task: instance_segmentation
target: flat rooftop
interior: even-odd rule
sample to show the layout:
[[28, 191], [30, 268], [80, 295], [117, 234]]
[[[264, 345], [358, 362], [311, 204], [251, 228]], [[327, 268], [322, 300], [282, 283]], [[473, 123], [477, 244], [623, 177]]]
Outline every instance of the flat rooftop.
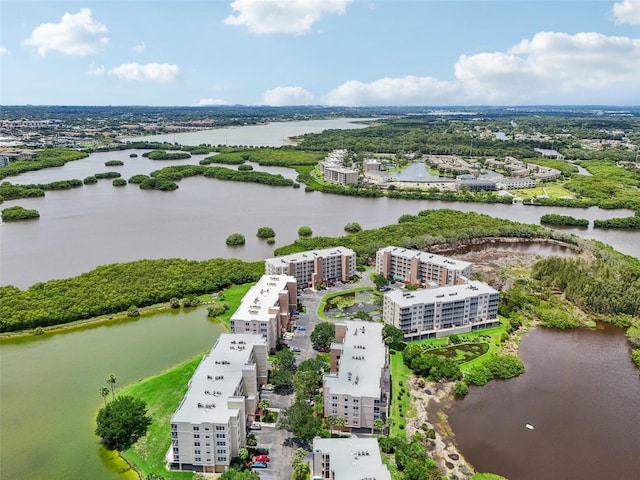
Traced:
[[472, 265], [470, 262], [455, 259], [432, 253], [392, 246], [388, 246], [378, 250], [381, 252], [391, 252], [393, 255], [409, 259], [413, 258], [417, 258], [421, 261], [431, 263], [451, 269], [458, 270], [463, 270]]
[[457, 300], [462, 300], [484, 294], [496, 294], [499, 292], [483, 282], [477, 281], [470, 281], [469, 283], [457, 285], [411, 291], [399, 290], [392, 290], [384, 295], [392, 300], [401, 307], [406, 307], [411, 306], [417, 303], [424, 303], [447, 302]]
[[386, 348], [382, 336], [383, 324], [364, 321], [343, 321], [347, 326], [347, 331], [343, 343], [333, 345], [342, 345], [342, 352], [337, 373], [325, 376], [324, 387], [332, 394], [345, 394], [357, 397], [366, 397], [381, 398], [381, 380], [382, 370], [385, 365], [386, 357]]
[[238, 334], [222, 333], [209, 354], [205, 356], [195, 371], [189, 383], [189, 388], [179, 407], [172, 417], [172, 422], [185, 422], [198, 424], [203, 422], [218, 423], [227, 423], [229, 417], [238, 414], [238, 409], [229, 409], [227, 404], [229, 397], [233, 397], [242, 378], [242, 369], [251, 367], [250, 359], [254, 345], [262, 345], [266, 348], [266, 339], [257, 334]]
[[241, 301], [239, 306], [231, 317], [231, 320], [238, 320], [243, 321], [256, 320], [266, 322], [270, 319], [269, 308], [279, 305], [279, 294], [286, 289], [288, 283], [296, 283], [295, 277], [287, 275], [263, 275], [256, 285], [250, 288]]
[[296, 263], [308, 261], [312, 261], [316, 257], [321, 257], [325, 258], [334, 256], [351, 255], [355, 254], [353, 250], [345, 247], [340, 246], [338, 247], [301, 252], [267, 259], [264, 261], [272, 264], [283, 263]]
[[314, 438], [312, 451], [329, 455], [330, 468], [335, 474], [335, 480], [362, 480], [366, 479], [385, 480], [391, 480], [391, 476], [386, 466], [382, 463], [377, 440], [373, 438]]

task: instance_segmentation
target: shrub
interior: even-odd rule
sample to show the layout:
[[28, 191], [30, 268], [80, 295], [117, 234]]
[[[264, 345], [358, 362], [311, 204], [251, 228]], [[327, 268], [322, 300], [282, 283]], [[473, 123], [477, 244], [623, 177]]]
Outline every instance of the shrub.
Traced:
[[14, 206], [2, 210], [1, 215], [2, 221], [8, 222], [12, 221], [16, 221], [39, 218], [40, 216], [39, 212], [34, 209], [26, 209], [20, 206]]
[[465, 396], [469, 393], [469, 388], [467, 384], [463, 381], [456, 381], [454, 391], [456, 395], [461, 396]]
[[632, 359], [636, 365], [640, 368], [640, 348], [639, 348], [632, 351]]
[[466, 382], [473, 385], [480, 386], [485, 385], [488, 381], [492, 379], [493, 375], [487, 367], [483, 366], [478, 366], [472, 368], [466, 372], [464, 378]]
[[115, 187], [127, 186], [127, 182], [125, 179], [119, 178], [117, 178], [112, 181], [112, 185]]
[[252, 171], [254, 167], [248, 164], [242, 164], [238, 166], [237, 170], [240, 171]]
[[92, 184], [96, 184], [98, 183], [98, 179], [94, 176], [88, 176], [83, 180], [83, 184], [87, 185]]
[[224, 305], [218, 302], [214, 302], [208, 306], [207, 309], [207, 316], [213, 318], [217, 317], [218, 316], [225, 312], [226, 309], [225, 309]]
[[503, 356], [496, 356], [489, 360], [486, 365], [487, 367], [495, 377], [505, 379], [512, 378], [525, 372], [524, 363], [515, 355], [505, 355]]
[[303, 226], [298, 229], [298, 235], [301, 237], [308, 237], [312, 236], [312, 229], [308, 226]]
[[353, 222], [346, 225], [345, 224], [344, 230], [349, 233], [355, 233], [359, 232], [363, 229], [362, 228], [359, 223]]
[[246, 242], [245, 236], [239, 233], [234, 233], [227, 237], [226, 241], [226, 245], [231, 246], [237, 246], [244, 245]]
[[140, 314], [139, 309], [134, 305], [133, 305], [129, 307], [127, 311], [127, 316], [132, 317], [138, 317]]
[[263, 239], [274, 238], [276, 235], [274, 230], [270, 227], [260, 227], [257, 232], [256, 236]]
[[266, 240], [267, 244], [272, 245], [275, 243], [275, 238], [271, 237]]
[[120, 166], [124, 165], [124, 162], [119, 160], [109, 160], [105, 162], [105, 166]]

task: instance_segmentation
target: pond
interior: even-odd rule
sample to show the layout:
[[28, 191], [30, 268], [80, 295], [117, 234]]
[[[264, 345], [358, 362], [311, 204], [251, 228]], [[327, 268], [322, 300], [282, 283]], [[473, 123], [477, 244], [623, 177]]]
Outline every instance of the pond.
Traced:
[[382, 296], [369, 289], [361, 291], [344, 293], [327, 299], [324, 307], [323, 314], [327, 317], [335, 319], [351, 317], [358, 312], [364, 312], [370, 314], [374, 320], [381, 317]]

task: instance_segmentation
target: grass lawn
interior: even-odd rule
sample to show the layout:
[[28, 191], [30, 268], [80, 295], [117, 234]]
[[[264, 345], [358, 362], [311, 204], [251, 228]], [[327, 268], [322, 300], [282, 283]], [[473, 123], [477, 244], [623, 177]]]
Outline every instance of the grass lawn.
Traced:
[[[392, 396], [389, 417], [393, 419], [394, 424], [390, 430], [390, 436], [396, 436], [405, 437], [406, 430], [400, 428], [400, 424], [406, 424], [405, 418], [409, 412], [410, 403], [409, 390], [405, 387], [406, 393], [401, 395], [401, 399], [398, 400], [401, 390], [409, 376], [411, 375], [411, 371], [404, 363], [402, 353], [393, 351], [390, 355], [390, 365], [392, 386], [391, 391]], [[405, 417], [400, 416], [401, 408]]]
[[518, 197], [523, 198], [536, 197], [545, 195], [545, 190], [547, 195], [551, 198], [569, 197], [574, 198], [575, 194], [565, 189], [562, 184], [554, 183], [542, 184], [542, 186], [532, 188], [512, 190], [510, 192]]
[[217, 317], [216, 318], [230, 330], [230, 318], [239, 306], [242, 299], [250, 288], [256, 284], [254, 283], [246, 283], [248, 284], [234, 285], [223, 291], [224, 297], [223, 303], [227, 303], [229, 307], [225, 312]]
[[122, 453], [123, 457], [141, 473], [143, 478], [152, 473], [160, 474], [167, 480], [192, 479], [192, 472], [168, 472], [165, 467], [165, 455], [171, 444], [170, 419], [187, 391], [187, 385], [194, 371], [202, 359], [202, 354], [187, 362], [158, 375], [141, 381], [126, 387], [120, 391], [120, 395], [130, 395], [143, 400], [147, 403], [148, 412], [152, 418], [152, 422], [145, 437], [141, 438], [133, 447]]

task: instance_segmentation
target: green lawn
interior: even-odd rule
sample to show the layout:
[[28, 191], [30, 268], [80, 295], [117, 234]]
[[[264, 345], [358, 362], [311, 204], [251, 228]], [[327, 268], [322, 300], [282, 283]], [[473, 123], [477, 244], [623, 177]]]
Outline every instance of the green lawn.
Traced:
[[556, 198], [565, 197], [574, 198], [575, 194], [564, 188], [563, 184], [553, 182], [555, 183], [543, 184], [538, 187], [523, 189], [511, 190], [510, 192], [518, 197], [525, 198], [536, 197], [545, 195], [545, 191], [550, 198]]
[[234, 285], [223, 291], [224, 297], [222, 301], [227, 303], [229, 307], [225, 312], [217, 317], [218, 320], [226, 326], [229, 331], [230, 329], [230, 318], [239, 306], [242, 299], [250, 288], [256, 284], [254, 283], [246, 283], [248, 284]]
[[[409, 412], [410, 403], [409, 390], [405, 385], [408, 378], [411, 374], [411, 370], [404, 364], [402, 353], [393, 351], [390, 355], [390, 365], [392, 386], [391, 389], [391, 402], [389, 416], [395, 422], [390, 431], [390, 436], [398, 436], [405, 437], [406, 430], [400, 428], [400, 424], [406, 424], [405, 419]], [[405, 387], [406, 393], [401, 395], [401, 399], [398, 401], [398, 396], [401, 392], [401, 387]], [[401, 408], [404, 415], [404, 417], [399, 416]]]
[[152, 418], [152, 422], [145, 437], [141, 438], [133, 447], [122, 453], [123, 457], [141, 473], [143, 478], [152, 473], [160, 474], [167, 480], [192, 479], [192, 472], [170, 472], [166, 470], [164, 457], [171, 445], [170, 428], [170, 419], [187, 391], [187, 384], [202, 358], [201, 354], [186, 363], [173, 368], [159, 375], [146, 379], [122, 389], [119, 395], [130, 395], [143, 400], [147, 403], [148, 412]]

